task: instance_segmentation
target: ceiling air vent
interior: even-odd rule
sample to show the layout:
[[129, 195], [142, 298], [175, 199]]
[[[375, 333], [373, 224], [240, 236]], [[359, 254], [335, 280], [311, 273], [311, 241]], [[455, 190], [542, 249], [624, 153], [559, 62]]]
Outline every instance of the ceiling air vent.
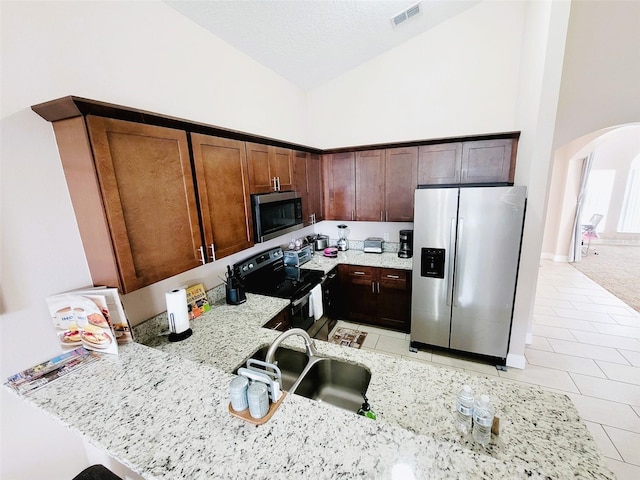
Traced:
[[420, 13], [421, 9], [421, 2], [418, 2], [410, 7], [395, 15], [391, 18], [391, 22], [394, 27], [396, 27], [402, 23], [406, 21], [412, 17]]

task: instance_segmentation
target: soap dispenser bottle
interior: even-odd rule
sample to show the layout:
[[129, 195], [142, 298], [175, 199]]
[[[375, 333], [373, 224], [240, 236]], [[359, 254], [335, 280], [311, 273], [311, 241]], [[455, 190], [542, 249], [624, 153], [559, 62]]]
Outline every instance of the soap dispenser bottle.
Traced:
[[367, 417], [371, 419], [376, 420], [377, 417], [375, 413], [370, 407], [368, 400], [365, 394], [364, 393], [362, 394], [364, 401], [362, 405], [357, 412], [358, 415], [361, 415]]

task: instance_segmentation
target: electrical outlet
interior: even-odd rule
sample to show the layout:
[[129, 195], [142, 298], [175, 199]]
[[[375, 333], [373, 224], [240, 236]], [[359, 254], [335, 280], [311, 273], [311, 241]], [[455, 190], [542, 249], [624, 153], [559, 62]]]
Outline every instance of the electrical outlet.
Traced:
[[389, 241], [389, 233], [384, 233], [383, 236], [383, 240], [387, 242]]

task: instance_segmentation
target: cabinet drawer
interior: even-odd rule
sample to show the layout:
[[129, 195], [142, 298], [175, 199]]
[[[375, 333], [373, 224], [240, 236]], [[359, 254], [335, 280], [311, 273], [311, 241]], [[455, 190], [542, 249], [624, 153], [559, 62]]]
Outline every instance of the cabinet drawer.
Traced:
[[363, 278], [371, 280], [374, 275], [374, 267], [360, 266], [354, 266], [350, 265], [347, 269], [347, 273], [350, 277], [359, 278]]
[[274, 317], [262, 326], [265, 328], [280, 331], [285, 331], [291, 328], [291, 317], [289, 313], [289, 308], [287, 307], [280, 312]]
[[407, 287], [410, 275], [410, 271], [395, 269], [381, 268], [379, 272], [379, 281], [381, 285], [387, 286], [395, 288], [403, 289]]

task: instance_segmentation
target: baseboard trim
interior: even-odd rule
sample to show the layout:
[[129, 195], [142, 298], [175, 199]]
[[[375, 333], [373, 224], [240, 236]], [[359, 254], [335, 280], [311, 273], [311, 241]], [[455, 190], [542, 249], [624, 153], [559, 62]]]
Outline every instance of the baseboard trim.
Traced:
[[509, 353], [507, 356], [506, 365], [510, 367], [521, 369], [525, 369], [526, 364], [526, 360], [524, 355], [516, 355]]
[[532, 344], [533, 338], [532, 332], [528, 332], [526, 335], [525, 342], [526, 345], [530, 345]]

